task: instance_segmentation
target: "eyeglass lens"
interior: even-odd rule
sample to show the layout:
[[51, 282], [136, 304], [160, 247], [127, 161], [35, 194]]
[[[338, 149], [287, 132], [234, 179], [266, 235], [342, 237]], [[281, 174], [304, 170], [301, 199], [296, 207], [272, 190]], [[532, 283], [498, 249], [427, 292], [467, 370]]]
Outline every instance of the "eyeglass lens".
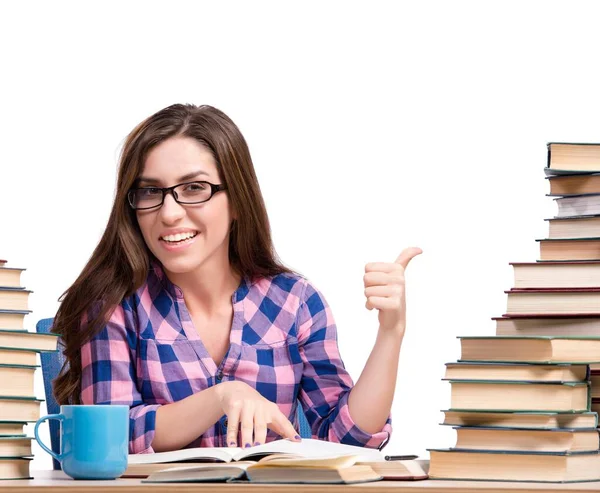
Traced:
[[[178, 185], [173, 190], [175, 196], [180, 203], [198, 203], [206, 201], [211, 197], [211, 187], [207, 183], [197, 182]], [[163, 193], [162, 189], [148, 187], [134, 190], [132, 196], [134, 208], [148, 208], [160, 205], [162, 201]]]

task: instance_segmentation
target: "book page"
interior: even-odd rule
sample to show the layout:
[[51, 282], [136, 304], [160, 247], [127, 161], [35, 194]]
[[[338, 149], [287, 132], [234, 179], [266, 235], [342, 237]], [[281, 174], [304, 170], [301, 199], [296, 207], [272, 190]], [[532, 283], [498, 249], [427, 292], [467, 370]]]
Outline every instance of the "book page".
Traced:
[[236, 447], [198, 447], [173, 451], [144, 454], [128, 454], [128, 464], [141, 464], [164, 463], [200, 460], [204, 459], [209, 460], [213, 459], [220, 460], [224, 462], [230, 462], [235, 454], [239, 453], [243, 449]]
[[234, 465], [228, 464], [206, 464], [190, 467], [176, 467], [164, 469], [155, 472], [145, 479], [142, 479], [141, 483], [166, 483], [177, 482], [181, 483], [198, 482], [219, 482], [227, 480], [240, 478], [244, 475], [244, 471], [253, 463], [249, 462], [241, 462]]
[[315, 469], [335, 469], [349, 467], [357, 463], [358, 456], [354, 455], [349, 455], [329, 457], [313, 458], [300, 458], [287, 454], [273, 454], [262, 459], [250, 466], [253, 469], [261, 467], [305, 467]]
[[209, 470], [213, 470], [217, 469], [221, 470], [224, 468], [228, 469], [235, 468], [245, 470], [249, 467], [258, 463], [251, 461], [240, 461], [233, 463], [209, 463], [193, 465], [179, 466], [168, 466], [155, 472], [183, 473]]
[[258, 457], [278, 453], [292, 454], [297, 457], [306, 458], [317, 458], [332, 457], [350, 455], [355, 455], [359, 456], [357, 460], [366, 461], [384, 461], [384, 456], [377, 450], [364, 447], [360, 447], [313, 439], [303, 439], [299, 442], [295, 442], [285, 439], [281, 439], [261, 445], [244, 449], [234, 455], [232, 460], [237, 460], [252, 459], [254, 455]]

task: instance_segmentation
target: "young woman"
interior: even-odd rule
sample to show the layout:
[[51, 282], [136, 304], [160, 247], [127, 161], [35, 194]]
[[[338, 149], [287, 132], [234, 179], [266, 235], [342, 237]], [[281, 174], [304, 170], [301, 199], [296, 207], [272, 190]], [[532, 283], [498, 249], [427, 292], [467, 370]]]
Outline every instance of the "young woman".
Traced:
[[212, 107], [176, 104], [161, 110], [138, 125], [128, 136], [121, 155], [116, 195], [106, 230], [79, 278], [62, 294], [52, 330], [61, 336], [67, 363], [53, 385], [58, 403], [130, 405], [130, 453], [148, 453], [197, 446], [249, 446], [282, 437], [298, 441], [296, 411], [300, 401], [315, 438], [381, 449], [391, 434], [390, 412], [395, 385], [399, 353], [405, 327], [404, 270], [411, 258], [422, 252], [417, 248], [405, 249], [394, 263], [368, 263], [364, 280], [367, 309], [379, 309], [379, 328], [376, 343], [356, 386], [346, 371], [338, 351], [336, 326], [326, 299], [310, 281], [280, 264], [274, 252], [266, 210], [246, 142], [238, 128], [224, 113]]

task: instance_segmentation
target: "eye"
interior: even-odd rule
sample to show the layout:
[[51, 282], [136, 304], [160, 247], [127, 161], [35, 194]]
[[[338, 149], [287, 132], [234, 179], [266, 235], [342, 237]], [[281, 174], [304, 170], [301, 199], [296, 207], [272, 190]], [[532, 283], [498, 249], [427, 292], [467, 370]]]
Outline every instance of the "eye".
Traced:
[[142, 188], [137, 190], [141, 197], [150, 197], [158, 195], [162, 194], [161, 193], [161, 189], [157, 188]]
[[185, 191], [194, 192], [202, 191], [206, 189], [206, 184], [202, 182], [194, 182], [189, 184], [185, 187]]

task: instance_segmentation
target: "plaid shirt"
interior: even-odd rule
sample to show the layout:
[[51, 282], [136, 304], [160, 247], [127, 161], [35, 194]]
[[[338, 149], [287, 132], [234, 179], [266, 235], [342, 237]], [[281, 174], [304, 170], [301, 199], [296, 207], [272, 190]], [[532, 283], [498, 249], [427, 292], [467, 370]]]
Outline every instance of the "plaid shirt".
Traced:
[[[244, 277], [232, 297], [234, 311], [228, 351], [220, 365], [216, 365], [204, 346], [188, 312], [181, 289], [169, 281], [160, 264], [153, 261], [145, 285], [120, 303], [103, 329], [81, 349], [82, 373], [81, 404], [126, 404], [130, 406], [130, 453], [151, 453], [157, 407], [183, 399], [226, 380], [242, 381], [256, 389], [263, 397], [277, 404], [279, 408], [298, 429], [296, 413], [299, 400], [311, 427], [314, 438], [361, 446], [383, 448], [392, 432], [390, 416], [381, 431], [371, 434], [360, 429], [353, 421], [348, 409], [348, 399], [353, 383], [343, 364], [338, 350], [336, 326], [331, 311], [322, 294], [306, 279], [297, 275], [283, 274], [252, 281]], [[186, 447], [226, 447], [226, 415]], [[272, 431], [268, 430], [267, 442], [280, 437]], [[83, 319], [85, 324], [93, 312], [89, 312]]]

